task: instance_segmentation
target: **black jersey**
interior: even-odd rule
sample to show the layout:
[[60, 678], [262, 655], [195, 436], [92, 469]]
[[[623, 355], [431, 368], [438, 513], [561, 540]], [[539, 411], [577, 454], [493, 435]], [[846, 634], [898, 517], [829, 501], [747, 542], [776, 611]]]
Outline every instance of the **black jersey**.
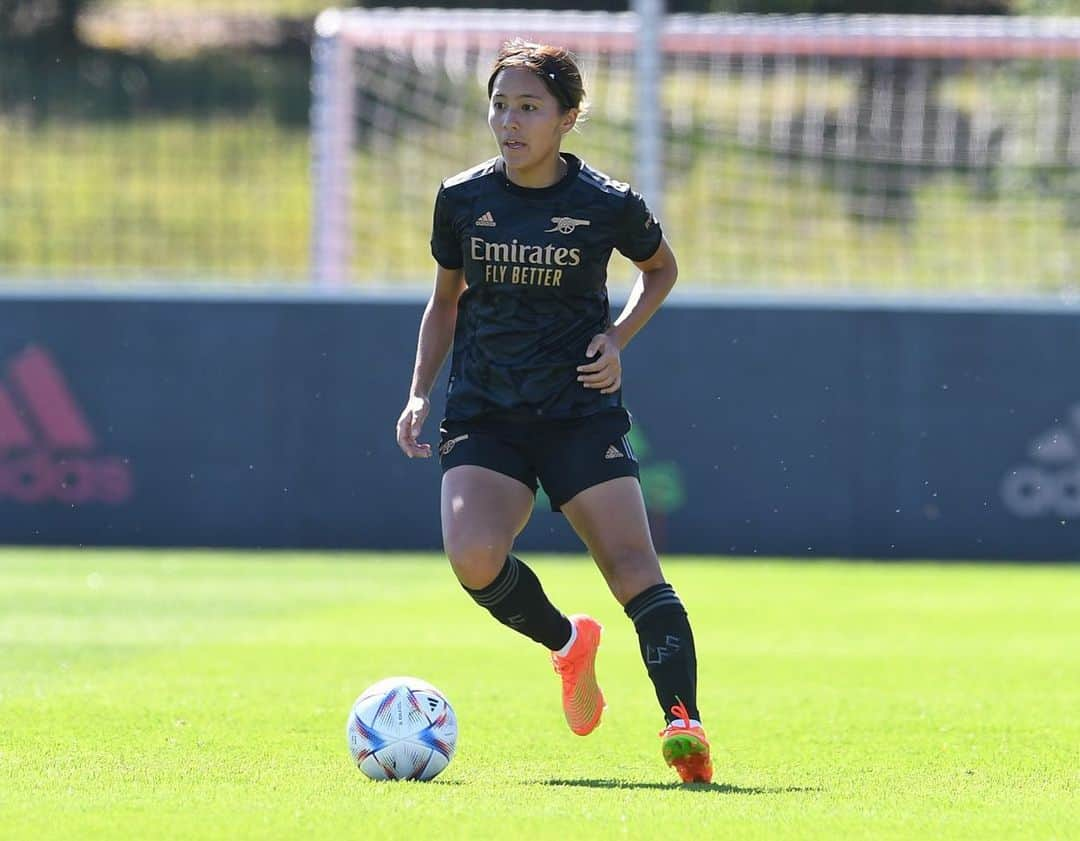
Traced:
[[639, 194], [566, 153], [568, 173], [556, 184], [543, 188], [522, 188], [506, 178], [502, 158], [495, 158], [442, 182], [435, 205], [431, 250], [439, 265], [452, 269], [464, 267], [467, 288], [460, 297], [447, 397], [446, 418], [461, 420], [487, 415], [511, 419], [583, 417], [621, 404], [621, 393], [605, 394], [584, 387], [576, 378], [590, 340], [611, 325], [606, 283], [608, 262], [613, 248], [638, 263], [652, 256], [661, 243], [662, 231]]

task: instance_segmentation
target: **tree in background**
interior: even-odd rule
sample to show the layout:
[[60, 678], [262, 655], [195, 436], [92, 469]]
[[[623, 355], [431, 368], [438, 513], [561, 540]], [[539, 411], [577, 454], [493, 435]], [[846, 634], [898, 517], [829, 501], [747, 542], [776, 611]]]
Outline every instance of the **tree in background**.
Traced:
[[[118, 25], [110, 26], [108, 43], [94, 41], [88, 18], [117, 12], [108, 0], [0, 0], [0, 113], [16, 113], [38, 124], [53, 118], [123, 120], [152, 115], [179, 114], [207, 117], [219, 112], [235, 117], [260, 109], [270, 111], [281, 122], [300, 128], [306, 124], [309, 102], [311, 18], [281, 18], [273, 12], [262, 13], [262, 0], [232, 0], [237, 11], [231, 15], [203, 15], [184, 0], [140, 10], [144, 16], [159, 17], [171, 33], [173, 20], [187, 25], [177, 26], [165, 52], [138, 27], [124, 29], [121, 6]], [[226, 28], [232, 40], [228, 43], [202, 43], [198, 28], [206, 21], [205, 32], [215, 34]]]
[[79, 45], [77, 26], [79, 16], [85, 8], [91, 5], [96, 0], [0, 0], [0, 41], [13, 42], [34, 42], [39, 49], [68, 54], [75, 51]]

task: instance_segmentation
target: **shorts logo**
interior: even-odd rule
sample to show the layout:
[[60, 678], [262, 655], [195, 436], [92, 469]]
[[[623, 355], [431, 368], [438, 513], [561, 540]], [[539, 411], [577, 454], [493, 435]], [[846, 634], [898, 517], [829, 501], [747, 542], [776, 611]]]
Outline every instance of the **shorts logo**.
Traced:
[[558, 232], [564, 234], [570, 234], [579, 226], [588, 226], [592, 223], [588, 220], [578, 219], [571, 217], [551, 217], [553, 227], [544, 232]]
[[608, 447], [604, 457], [607, 460], [612, 460], [626, 457], [619, 449], [613, 444]]
[[439, 448], [439, 452], [441, 456], [446, 456], [451, 452], [458, 442], [468, 439], [469, 435], [468, 434], [464, 434], [448, 440], [442, 443]]
[[487, 211], [479, 217], [476, 220], [474, 224], [478, 227], [495, 227], [496, 223], [491, 212]]

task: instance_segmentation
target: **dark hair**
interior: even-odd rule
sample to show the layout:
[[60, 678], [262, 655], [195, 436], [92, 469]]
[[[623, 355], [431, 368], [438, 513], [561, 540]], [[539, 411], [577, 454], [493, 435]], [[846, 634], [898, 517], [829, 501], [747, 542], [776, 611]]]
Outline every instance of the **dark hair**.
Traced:
[[503, 70], [509, 68], [525, 69], [538, 76], [559, 103], [564, 112], [572, 108], [584, 109], [585, 92], [581, 73], [571, 53], [563, 47], [535, 43], [518, 38], [503, 44], [498, 53], [487, 86], [488, 97], [491, 97], [497, 75]]

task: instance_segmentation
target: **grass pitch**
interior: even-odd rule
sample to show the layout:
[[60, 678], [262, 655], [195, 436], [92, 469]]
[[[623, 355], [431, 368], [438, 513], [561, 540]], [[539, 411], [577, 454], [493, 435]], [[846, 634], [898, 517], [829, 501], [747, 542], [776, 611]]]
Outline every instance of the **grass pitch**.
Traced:
[[[681, 787], [659, 758], [660, 717], [628, 623], [587, 558], [530, 557], [552, 597], [565, 611], [592, 611], [607, 627], [597, 669], [610, 704], [601, 728], [585, 740], [569, 733], [562, 720], [557, 682], [541, 649], [501, 627], [467, 599], [439, 558], [413, 555], [326, 555], [0, 549], [0, 835], [4, 838], [330, 838], [353, 837], [482, 838], [1063, 838], [1080, 836], [1080, 567], [892, 565], [668, 559], [665, 569], [691, 611], [699, 652], [701, 708], [715, 749], [715, 784]], [[432, 783], [372, 783], [351, 766], [343, 732], [353, 697], [376, 678], [404, 673], [426, 678], [446, 692], [459, 715], [459, 751], [446, 772]]]

